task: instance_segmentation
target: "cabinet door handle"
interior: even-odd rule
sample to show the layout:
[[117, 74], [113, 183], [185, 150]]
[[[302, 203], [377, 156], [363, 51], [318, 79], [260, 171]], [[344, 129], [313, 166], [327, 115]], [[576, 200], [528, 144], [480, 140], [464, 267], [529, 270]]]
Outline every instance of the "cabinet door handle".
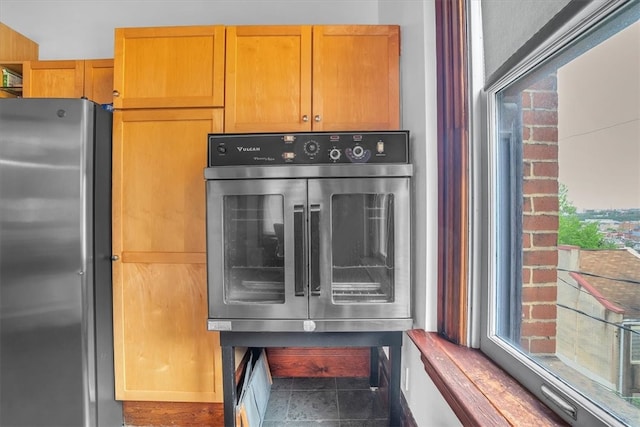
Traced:
[[115, 90], [114, 89], [112, 93], [114, 97], [119, 97], [120, 95], [119, 91]]
[[321, 116], [319, 115], [315, 115], [314, 119], [316, 123], [317, 122], [320, 122], [321, 120]]
[[302, 121], [304, 122], [308, 122], [309, 120], [309, 119], [308, 115], [303, 115], [302, 117]]

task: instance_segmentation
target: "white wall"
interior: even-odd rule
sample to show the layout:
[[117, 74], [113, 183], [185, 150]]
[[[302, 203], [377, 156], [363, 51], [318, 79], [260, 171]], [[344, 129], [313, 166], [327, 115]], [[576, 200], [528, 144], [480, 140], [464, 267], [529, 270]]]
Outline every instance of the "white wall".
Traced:
[[40, 47], [40, 59], [83, 59], [112, 58], [114, 28], [123, 27], [224, 24], [229, 25], [258, 24], [378, 24], [378, 0], [181, 0], [0, 0], [0, 21], [38, 43]]
[[401, 24], [401, 95], [402, 117], [401, 127], [411, 132], [411, 158], [414, 165], [414, 230], [413, 234], [414, 252], [414, 313], [417, 327], [432, 331], [436, 330], [437, 262], [437, 130], [436, 113], [437, 109], [435, 35], [435, 4], [433, 0], [380, 0], [380, 14], [382, 24]]
[[[484, 45], [485, 49], [485, 73], [488, 78], [554, 16], [571, 1], [569, 0], [519, 0], [515, 1], [495, 0], [481, 0], [482, 13]], [[480, 0], [470, 0], [476, 2]]]
[[420, 353], [416, 347], [410, 343], [405, 342], [403, 349], [403, 375], [401, 387], [412, 414], [416, 422], [419, 427], [456, 427], [462, 425], [457, 417], [426, 372], [420, 358]]
[[[436, 331], [437, 267], [437, 106], [435, 35], [435, 0], [380, 0], [380, 24], [398, 24], [402, 25], [401, 38], [401, 85], [402, 127], [411, 131], [412, 148], [411, 155], [415, 170], [414, 181], [414, 249], [415, 261], [414, 276], [415, 302], [414, 311], [417, 327], [432, 331]], [[426, 373], [419, 351], [405, 335], [403, 349], [401, 387], [415, 420], [419, 426], [440, 427], [460, 426], [460, 422]]]

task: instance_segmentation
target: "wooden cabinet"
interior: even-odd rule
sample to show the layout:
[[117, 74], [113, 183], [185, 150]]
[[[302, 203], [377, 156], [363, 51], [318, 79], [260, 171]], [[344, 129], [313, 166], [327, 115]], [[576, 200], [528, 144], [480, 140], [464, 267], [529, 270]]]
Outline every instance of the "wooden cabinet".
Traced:
[[399, 127], [398, 86], [399, 34], [396, 26], [265, 26], [229, 27], [199, 26], [189, 27], [132, 28], [116, 29], [114, 71], [113, 200], [113, 237], [114, 335], [116, 391], [117, 400], [168, 402], [222, 402], [220, 335], [206, 329], [207, 312], [205, 182], [202, 174], [207, 162], [207, 134], [220, 132], [370, 129], [394, 129]]
[[54, 60], [50, 61], [29, 61], [24, 63], [23, 70], [23, 97], [64, 98], [80, 98], [83, 96], [84, 74], [84, 69], [82, 61], [70, 60]]
[[301, 131], [310, 129], [311, 103], [311, 26], [241, 26], [227, 28], [225, 98], [225, 132], [278, 131]]
[[[4, 24], [0, 22], [0, 68], [6, 68], [17, 75], [22, 76], [23, 72], [23, 61], [37, 60], [39, 53], [39, 45], [33, 41]], [[0, 80], [0, 98], [8, 98], [22, 96], [22, 86], [3, 87]]]
[[207, 162], [207, 133], [222, 131], [223, 113], [221, 109], [159, 109], [120, 111], [114, 112], [113, 211], [113, 252], [119, 259], [113, 263], [114, 285], [114, 332], [116, 395], [117, 400], [148, 400], [182, 402], [209, 402], [222, 400], [219, 335], [206, 329], [207, 307], [205, 228], [205, 184], [203, 172]]
[[98, 59], [94, 60], [84, 60], [84, 96], [89, 99], [101, 104], [109, 104], [113, 102], [113, 89], [114, 67], [114, 63], [113, 59]]
[[280, 131], [304, 131], [397, 129], [399, 125], [399, 26], [340, 25], [333, 26], [240, 26], [227, 28], [226, 51], [225, 132]]
[[313, 28], [313, 88], [312, 92], [313, 106], [313, 130], [365, 130], [398, 129], [400, 121], [399, 104], [399, 59], [400, 51], [398, 26], [377, 26], [317, 26]]
[[0, 22], [0, 62], [9, 61], [18, 61], [37, 60], [39, 55], [39, 45], [25, 36], [14, 30], [10, 27]]
[[205, 184], [203, 173], [207, 163], [207, 133], [223, 132], [223, 109], [224, 93], [224, 26], [194, 26], [188, 27], [132, 28], [115, 29], [114, 82], [113, 251], [119, 259], [113, 263], [114, 285], [114, 315], [116, 398], [120, 400], [175, 402], [221, 402], [223, 398], [219, 334], [206, 330], [207, 308], [205, 204]]
[[62, 60], [40, 61], [28, 61], [24, 63], [23, 70], [24, 97], [67, 98], [78, 98], [85, 97], [97, 103], [106, 104], [112, 102], [113, 79], [113, 59], [104, 59], [102, 60]]
[[123, 28], [115, 29], [114, 108], [119, 109], [137, 108], [218, 107], [223, 106], [224, 96], [224, 42], [225, 34], [223, 26], [192, 26], [188, 27]]

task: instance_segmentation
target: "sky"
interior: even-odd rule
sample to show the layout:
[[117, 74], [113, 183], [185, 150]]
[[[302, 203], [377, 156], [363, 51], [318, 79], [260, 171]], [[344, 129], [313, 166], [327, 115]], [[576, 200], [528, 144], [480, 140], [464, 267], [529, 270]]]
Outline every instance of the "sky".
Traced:
[[640, 208], [640, 22], [636, 22], [561, 68], [558, 72], [558, 110], [559, 180], [568, 187], [568, 198], [579, 210], [592, 209], [617, 209]]

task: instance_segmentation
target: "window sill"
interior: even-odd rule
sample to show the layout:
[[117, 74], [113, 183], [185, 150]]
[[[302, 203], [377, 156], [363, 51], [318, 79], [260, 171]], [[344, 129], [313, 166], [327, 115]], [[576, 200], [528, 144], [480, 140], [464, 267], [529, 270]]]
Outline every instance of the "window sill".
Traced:
[[482, 426], [523, 425], [550, 426], [567, 425], [564, 421], [524, 388], [519, 383], [490, 360], [478, 350], [453, 344], [436, 333], [416, 329], [406, 332], [419, 350], [427, 373], [464, 426]]

